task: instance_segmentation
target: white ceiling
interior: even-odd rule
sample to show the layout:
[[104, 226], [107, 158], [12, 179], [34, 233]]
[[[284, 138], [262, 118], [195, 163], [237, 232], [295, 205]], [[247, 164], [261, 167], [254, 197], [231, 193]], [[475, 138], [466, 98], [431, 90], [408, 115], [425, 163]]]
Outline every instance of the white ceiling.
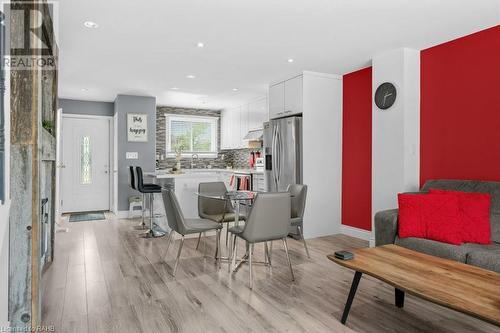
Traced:
[[[226, 108], [239, 105], [266, 93], [268, 83], [305, 70], [343, 74], [368, 65], [373, 55], [388, 49], [403, 47], [421, 49], [499, 24], [500, 0], [202, 0], [65, 0], [59, 2], [59, 30], [60, 64], [59, 90], [61, 97], [88, 100], [113, 101], [117, 94], [127, 94], [157, 96], [157, 105], [211, 108]], [[88, 20], [98, 23], [99, 29], [86, 29], [82, 23]], [[195, 47], [200, 41], [206, 44], [204, 48]], [[197, 75], [195, 79], [185, 78], [189, 74]], [[287, 58], [294, 58], [294, 63], [288, 63]]]

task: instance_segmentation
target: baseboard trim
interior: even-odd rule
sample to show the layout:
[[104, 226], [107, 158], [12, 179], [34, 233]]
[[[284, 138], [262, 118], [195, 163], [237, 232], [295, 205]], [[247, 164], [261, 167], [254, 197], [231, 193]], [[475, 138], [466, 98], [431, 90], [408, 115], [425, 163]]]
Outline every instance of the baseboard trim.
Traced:
[[343, 234], [353, 237], [361, 239], [368, 241], [371, 241], [372, 237], [372, 232], [366, 230], [353, 227], [345, 225], [341, 225], [340, 231], [342, 235]]

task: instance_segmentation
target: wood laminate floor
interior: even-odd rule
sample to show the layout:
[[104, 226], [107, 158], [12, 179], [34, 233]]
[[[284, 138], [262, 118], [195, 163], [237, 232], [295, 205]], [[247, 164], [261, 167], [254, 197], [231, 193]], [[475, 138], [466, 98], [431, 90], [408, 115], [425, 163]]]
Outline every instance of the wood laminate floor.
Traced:
[[[167, 238], [151, 239], [138, 238], [139, 231], [133, 229], [137, 221], [108, 217], [107, 221], [64, 223], [70, 232], [57, 234], [55, 260], [43, 276], [44, 293], [42, 311], [43, 325], [54, 325], [57, 332], [146, 332], [385, 332], [499, 332], [499, 328], [468, 316], [407, 295], [404, 309], [394, 307], [394, 289], [370, 277], [362, 277], [346, 327], [339, 322], [354, 273], [329, 261], [325, 256], [341, 249], [347, 250], [367, 246], [365, 241], [341, 235], [317, 238], [308, 240], [311, 259], [306, 258], [302, 243], [289, 239], [289, 245], [296, 281], [291, 281], [282, 245], [275, 241], [273, 253], [273, 268], [255, 265], [255, 282], [253, 292], [248, 287], [248, 266], [244, 265], [236, 274], [228, 275], [226, 263], [222, 263], [222, 269], [217, 272], [213, 258], [215, 237], [207, 237], [207, 257], [203, 258], [203, 245], [196, 251], [196, 239], [186, 239], [176, 279], [170, 275], [178, 244], [171, 248], [166, 263], [163, 258]], [[255, 258], [263, 259], [263, 245], [255, 247]]]

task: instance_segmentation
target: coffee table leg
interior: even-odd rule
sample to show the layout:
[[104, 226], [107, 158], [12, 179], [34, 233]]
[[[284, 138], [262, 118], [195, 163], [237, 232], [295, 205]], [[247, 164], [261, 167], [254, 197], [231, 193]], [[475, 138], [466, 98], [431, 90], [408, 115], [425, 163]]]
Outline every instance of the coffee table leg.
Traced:
[[405, 292], [397, 288], [395, 288], [395, 305], [399, 308], [403, 308], [404, 306]]
[[361, 272], [356, 271], [353, 280], [351, 287], [346, 304], [345, 305], [344, 311], [342, 316], [341, 323], [345, 325], [350, 309], [360, 281], [362, 274]]

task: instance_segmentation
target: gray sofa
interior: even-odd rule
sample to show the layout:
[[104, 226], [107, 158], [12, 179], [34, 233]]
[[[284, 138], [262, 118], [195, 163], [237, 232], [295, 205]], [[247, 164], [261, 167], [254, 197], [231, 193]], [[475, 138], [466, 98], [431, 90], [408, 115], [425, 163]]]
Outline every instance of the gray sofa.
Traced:
[[375, 214], [375, 238], [376, 246], [388, 244], [395, 244], [409, 249], [440, 257], [454, 260], [495, 271], [500, 273], [500, 182], [465, 181], [461, 180], [430, 180], [425, 183], [420, 191], [425, 192], [431, 188], [453, 190], [468, 192], [476, 192], [489, 193], [491, 196], [491, 207], [490, 218], [492, 237], [492, 245], [471, 244], [467, 243], [458, 246], [420, 238], [399, 238], [397, 234], [398, 228], [398, 210], [396, 209], [381, 211]]

